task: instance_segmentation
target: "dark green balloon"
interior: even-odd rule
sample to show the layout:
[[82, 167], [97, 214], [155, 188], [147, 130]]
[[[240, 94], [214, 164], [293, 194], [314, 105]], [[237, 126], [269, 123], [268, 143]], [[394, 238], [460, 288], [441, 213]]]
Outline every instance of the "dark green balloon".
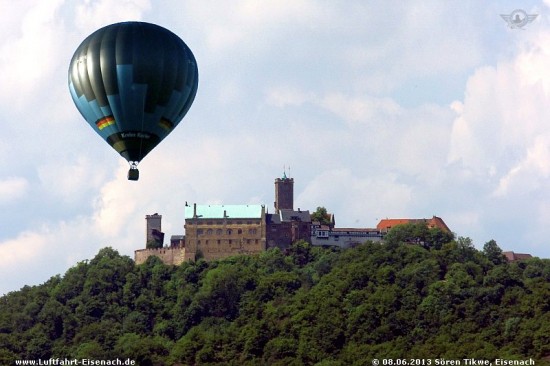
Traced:
[[71, 95], [76, 106], [91, 127], [112, 147], [134, 167], [177, 126], [188, 111], [195, 97], [198, 86], [198, 70], [196, 61], [190, 49], [180, 38], [170, 31], [157, 25], [141, 22], [126, 22], [109, 25], [96, 31], [85, 39], [76, 50], [70, 63], [68, 83]]

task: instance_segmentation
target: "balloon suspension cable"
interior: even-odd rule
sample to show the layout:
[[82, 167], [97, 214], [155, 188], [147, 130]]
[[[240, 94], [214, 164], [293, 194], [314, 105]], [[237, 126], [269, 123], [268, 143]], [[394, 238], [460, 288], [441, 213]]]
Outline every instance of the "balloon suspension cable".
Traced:
[[128, 180], [130, 180], [137, 181], [139, 178], [139, 171], [137, 168], [137, 166], [139, 162], [131, 161], [130, 164], [130, 168], [128, 172]]

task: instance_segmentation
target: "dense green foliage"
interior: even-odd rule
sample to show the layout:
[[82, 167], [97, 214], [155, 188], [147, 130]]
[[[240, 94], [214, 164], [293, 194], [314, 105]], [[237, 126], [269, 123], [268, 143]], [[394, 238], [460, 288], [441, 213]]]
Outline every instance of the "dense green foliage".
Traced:
[[[369, 243], [350, 249], [311, 248], [306, 242], [296, 243], [287, 254], [273, 248], [257, 256], [241, 256], [208, 263], [202, 260], [177, 267], [164, 265], [154, 256], [141, 266], [110, 248], [103, 248], [92, 260], [79, 263], [62, 276], [53, 277], [43, 285], [25, 288], [0, 297], [0, 365], [9, 365], [14, 359], [83, 358], [133, 358], [141, 365], [207, 364], [252, 365], [370, 365], [371, 358], [481, 358], [490, 360], [501, 357], [541, 359], [550, 354], [550, 261], [536, 258], [516, 263], [499, 261], [497, 243], [490, 243], [484, 251], [476, 250], [469, 239], [460, 238], [442, 243], [442, 233], [401, 226], [391, 236], [386, 244]], [[423, 235], [423, 245], [403, 244]]]
[[331, 223], [331, 215], [328, 213], [326, 208], [322, 206], [318, 206], [320, 207], [317, 207], [316, 211], [311, 214], [311, 218], [312, 222], [316, 221], [323, 225], [330, 225]]

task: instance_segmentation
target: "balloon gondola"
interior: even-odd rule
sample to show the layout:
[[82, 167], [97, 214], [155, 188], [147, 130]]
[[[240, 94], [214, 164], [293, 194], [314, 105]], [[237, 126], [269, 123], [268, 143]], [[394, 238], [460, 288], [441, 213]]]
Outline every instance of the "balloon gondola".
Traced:
[[139, 178], [139, 171], [137, 168], [137, 164], [135, 163], [130, 163], [130, 168], [128, 172], [128, 180], [130, 180], [137, 181]]
[[75, 105], [89, 125], [115, 150], [129, 162], [130, 168], [128, 175], [128, 180], [138, 180], [139, 174], [137, 167], [141, 160], [165, 138], [176, 127], [186, 114], [194, 100], [198, 86], [198, 70], [196, 61], [190, 49], [177, 35], [166, 29], [157, 25], [143, 22], [124, 22], [106, 26], [94, 32], [81, 43], [75, 52], [70, 63], [68, 75], [69, 90]]

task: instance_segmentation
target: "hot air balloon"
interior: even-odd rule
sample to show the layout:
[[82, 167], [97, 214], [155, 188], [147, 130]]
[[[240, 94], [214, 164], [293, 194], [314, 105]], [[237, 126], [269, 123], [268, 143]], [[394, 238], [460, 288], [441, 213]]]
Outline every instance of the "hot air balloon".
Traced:
[[70, 93], [76, 106], [89, 125], [114, 149], [129, 162], [128, 180], [137, 180], [140, 175], [136, 165], [173, 130], [187, 113], [195, 97], [198, 86], [198, 70], [195, 58], [188, 46], [177, 36], [169, 30], [154, 24], [139, 22], [124, 22], [106, 26], [94, 32], [83, 41], [75, 52], [70, 63], [68, 78]]

